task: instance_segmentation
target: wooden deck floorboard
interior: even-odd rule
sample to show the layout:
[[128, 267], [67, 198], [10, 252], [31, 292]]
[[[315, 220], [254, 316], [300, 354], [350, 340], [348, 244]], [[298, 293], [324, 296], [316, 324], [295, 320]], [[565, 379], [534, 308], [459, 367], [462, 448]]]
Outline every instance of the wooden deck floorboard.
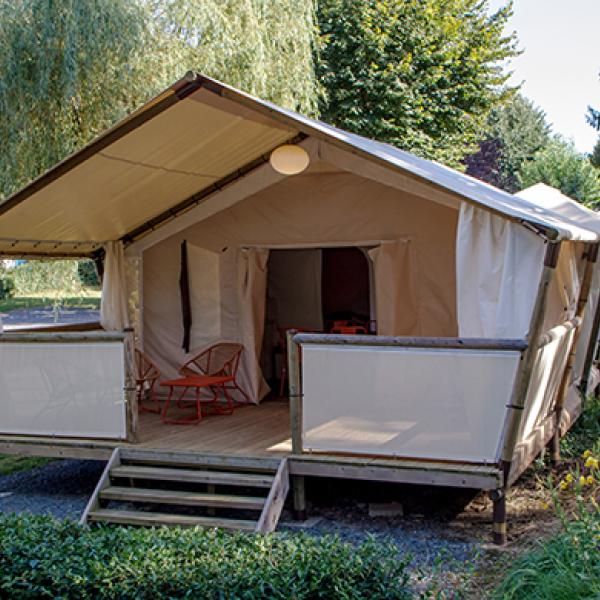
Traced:
[[258, 406], [254, 405], [242, 406], [236, 408], [232, 415], [206, 414], [201, 422], [195, 425], [183, 425], [163, 424], [158, 414], [141, 413], [139, 421], [139, 443], [135, 447], [171, 450], [206, 452], [221, 454], [265, 455], [286, 454], [291, 451], [289, 408], [286, 400], [266, 400]]

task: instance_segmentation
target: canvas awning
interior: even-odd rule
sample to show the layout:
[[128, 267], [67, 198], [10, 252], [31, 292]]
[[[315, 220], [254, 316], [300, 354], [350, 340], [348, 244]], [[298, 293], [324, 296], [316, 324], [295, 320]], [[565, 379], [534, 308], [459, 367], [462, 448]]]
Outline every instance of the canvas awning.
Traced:
[[188, 75], [80, 151], [59, 164], [0, 205], [0, 252], [6, 254], [91, 255], [106, 241], [137, 239], [268, 161], [269, 153], [282, 143], [312, 137], [402, 175], [421, 186], [423, 196], [433, 200], [441, 194], [467, 201], [515, 221], [526, 222], [542, 230], [550, 237], [590, 241], [599, 239], [600, 229], [597, 216], [584, 221], [560, 207], [547, 207], [507, 193], [439, 164], [419, 158], [390, 146], [355, 135], [257, 99], [204, 76]]

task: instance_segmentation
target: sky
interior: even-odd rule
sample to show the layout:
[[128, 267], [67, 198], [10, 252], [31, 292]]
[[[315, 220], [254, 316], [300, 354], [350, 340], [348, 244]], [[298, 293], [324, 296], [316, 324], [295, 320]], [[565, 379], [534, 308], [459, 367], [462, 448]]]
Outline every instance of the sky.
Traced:
[[[545, 111], [549, 122], [553, 124], [553, 131], [573, 140], [580, 152], [591, 152], [598, 135], [585, 119], [588, 104], [600, 109], [600, 0], [514, 0], [513, 7], [514, 14], [508, 25], [508, 31], [516, 31], [523, 54], [509, 62], [509, 70], [515, 71], [509, 83], [513, 85], [523, 82], [522, 93]], [[508, 0], [489, 0], [490, 9], [495, 10], [505, 5]]]

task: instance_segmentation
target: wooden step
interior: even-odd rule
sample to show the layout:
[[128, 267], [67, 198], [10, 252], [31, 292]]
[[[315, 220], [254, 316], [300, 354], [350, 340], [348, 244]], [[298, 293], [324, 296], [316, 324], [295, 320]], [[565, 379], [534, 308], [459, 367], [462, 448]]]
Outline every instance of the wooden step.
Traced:
[[234, 495], [203, 493], [181, 491], [111, 486], [100, 491], [100, 498], [105, 501], [146, 502], [160, 504], [169, 504], [187, 506], [199, 506], [219, 508], [229, 508], [253, 510], [262, 510], [265, 502], [265, 497], [238, 496]]
[[266, 474], [260, 474], [238, 473], [222, 471], [210, 471], [186, 469], [152, 467], [129, 465], [114, 466], [110, 471], [110, 476], [137, 479], [172, 481], [191, 483], [207, 483], [225, 485], [266, 488], [270, 488], [274, 480], [274, 476]]
[[277, 470], [280, 462], [280, 458], [232, 456], [213, 454], [201, 454], [178, 451], [151, 451], [133, 448], [127, 448], [120, 451], [121, 464], [132, 464], [158, 466], [167, 466], [175, 465], [179, 467], [209, 469], [219, 469], [240, 472], [257, 472], [261, 473], [268, 472], [274, 474]]
[[90, 521], [137, 525], [148, 526], [184, 526], [189, 527], [196, 526], [221, 528], [231, 530], [255, 531], [257, 522], [252, 520], [230, 519], [211, 517], [201, 517], [182, 515], [150, 512], [104, 509], [96, 509], [88, 513], [88, 520]]

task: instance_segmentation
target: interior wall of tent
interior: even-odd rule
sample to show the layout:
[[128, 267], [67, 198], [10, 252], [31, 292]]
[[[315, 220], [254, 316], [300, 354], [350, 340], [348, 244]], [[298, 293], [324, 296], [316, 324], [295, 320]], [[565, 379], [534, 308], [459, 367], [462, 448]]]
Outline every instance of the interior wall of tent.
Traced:
[[150, 247], [143, 254], [143, 342], [145, 351], [154, 359], [165, 377], [174, 375], [187, 356], [182, 348], [183, 335], [179, 286], [181, 242], [187, 242], [193, 314], [190, 353], [218, 339], [239, 339], [246, 347], [241, 369], [242, 382], [256, 400], [267, 391], [257, 364], [262, 345], [268, 272], [269, 252], [276, 249], [310, 249], [340, 246], [361, 248], [369, 246], [374, 267], [375, 303], [377, 307], [378, 333], [387, 335], [457, 336], [455, 265], [457, 210], [347, 172], [322, 170], [285, 179]]

